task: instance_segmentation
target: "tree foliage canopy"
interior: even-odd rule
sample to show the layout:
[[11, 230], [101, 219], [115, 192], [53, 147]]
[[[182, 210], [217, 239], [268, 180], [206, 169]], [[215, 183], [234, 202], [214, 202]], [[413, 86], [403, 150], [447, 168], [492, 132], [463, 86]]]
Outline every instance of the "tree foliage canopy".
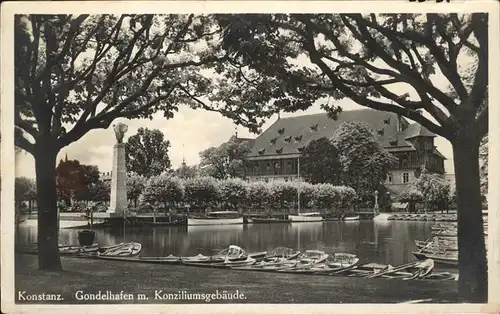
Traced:
[[164, 174], [152, 177], [148, 179], [145, 186], [144, 191], [142, 195], [143, 201], [152, 204], [159, 203], [166, 209], [169, 204], [174, 204], [178, 202], [182, 201], [185, 191], [182, 182], [179, 178], [172, 176]]
[[338, 151], [328, 138], [321, 138], [312, 141], [303, 149], [302, 153], [300, 169], [301, 175], [306, 181], [314, 184], [321, 183], [339, 184], [340, 180], [340, 164], [338, 160]]
[[[219, 15], [219, 24], [225, 28], [224, 46], [243, 63], [248, 65], [250, 76], [254, 72], [266, 74], [281, 82], [282, 92], [276, 95], [285, 111], [303, 110], [320, 97], [332, 96], [338, 99], [347, 97], [361, 105], [375, 109], [395, 112], [415, 121], [432, 131], [450, 140], [460, 136], [468, 136], [476, 140], [481, 139], [488, 127], [487, 93], [488, 85], [488, 40], [487, 36], [488, 14], [469, 14], [265, 14]], [[449, 85], [447, 90], [433, 84], [434, 74], [441, 74]], [[334, 115], [341, 109], [334, 105], [324, 103], [323, 107]], [[463, 123], [477, 125], [475, 130], [468, 129], [466, 134], [462, 134], [461, 127]], [[458, 66], [465, 57], [473, 66], [466, 68]], [[410, 89], [407, 93], [395, 92], [397, 84], [399, 90]], [[422, 109], [426, 114], [419, 114]]]
[[157, 129], [151, 130], [147, 128], [139, 128], [136, 134], [129, 137], [126, 144], [126, 161], [127, 171], [132, 172], [141, 176], [148, 178], [152, 176], [158, 175], [166, 171], [172, 166], [168, 155], [168, 150], [170, 146], [170, 142], [164, 139], [164, 133]]
[[30, 178], [24, 177], [17, 177], [15, 180], [15, 202], [19, 204], [20, 202], [27, 201], [35, 200], [36, 198], [36, 185], [34, 180]]
[[99, 181], [99, 171], [97, 166], [80, 164], [79, 160], [61, 160], [56, 169], [56, 186], [60, 197], [67, 200], [76, 199], [89, 199], [89, 188], [90, 188]]
[[160, 111], [167, 118], [171, 118], [180, 104], [221, 113], [255, 132], [262, 122], [261, 118], [269, 116], [274, 112], [269, 102], [270, 92], [257, 95], [254, 85], [248, 88], [249, 82], [234, 79], [240, 68], [226, 51], [221, 43], [224, 30], [210, 15], [184, 15], [16, 15], [15, 20], [15, 109], [16, 145], [33, 154], [38, 140], [43, 139], [50, 142], [52, 148], [58, 150], [84, 136], [89, 130], [108, 127], [115, 118], [152, 118], [154, 113]]
[[243, 160], [250, 151], [249, 144], [245, 141], [240, 141], [236, 136], [232, 136], [229, 140], [217, 147], [211, 147], [201, 152], [200, 153], [200, 170], [202, 175], [214, 177], [218, 179], [223, 179], [240, 177], [244, 176]]
[[360, 122], [343, 122], [335, 131], [331, 139], [332, 143], [338, 149], [338, 158], [340, 166], [341, 179], [344, 185], [354, 188], [360, 197], [371, 199], [375, 190], [380, 190], [391, 167], [397, 162], [397, 158], [395, 157], [382, 147], [371, 132], [367, 124]]

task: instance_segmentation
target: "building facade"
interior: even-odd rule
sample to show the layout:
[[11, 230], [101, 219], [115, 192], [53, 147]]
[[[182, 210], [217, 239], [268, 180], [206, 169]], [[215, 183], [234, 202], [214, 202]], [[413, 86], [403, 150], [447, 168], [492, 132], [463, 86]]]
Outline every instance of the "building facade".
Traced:
[[416, 123], [411, 124], [404, 118], [392, 113], [367, 109], [340, 112], [336, 121], [332, 119], [325, 113], [283, 118], [279, 119], [253, 141], [251, 151], [247, 156], [244, 163], [246, 176], [250, 181], [261, 180], [267, 181], [278, 180], [297, 180], [300, 176], [300, 159], [302, 150], [312, 141], [325, 137], [330, 139], [338, 126], [344, 122], [358, 121], [366, 123], [382, 146], [399, 159], [398, 163], [390, 172], [385, 183], [388, 189], [396, 194], [400, 194], [407, 186], [413, 180], [417, 177], [423, 164], [430, 172], [444, 174], [444, 162], [445, 158], [436, 148], [434, 144], [435, 135], [424, 127]]

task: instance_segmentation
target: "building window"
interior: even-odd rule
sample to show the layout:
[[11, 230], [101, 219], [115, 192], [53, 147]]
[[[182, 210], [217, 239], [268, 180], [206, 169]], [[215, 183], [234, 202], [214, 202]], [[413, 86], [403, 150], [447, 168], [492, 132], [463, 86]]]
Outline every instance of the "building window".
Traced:
[[403, 175], [403, 179], [402, 177], [403, 184], [408, 183], [409, 181], [409, 174], [408, 172], [404, 172]]
[[387, 181], [388, 183], [392, 183], [392, 174], [388, 174], [387, 177]]

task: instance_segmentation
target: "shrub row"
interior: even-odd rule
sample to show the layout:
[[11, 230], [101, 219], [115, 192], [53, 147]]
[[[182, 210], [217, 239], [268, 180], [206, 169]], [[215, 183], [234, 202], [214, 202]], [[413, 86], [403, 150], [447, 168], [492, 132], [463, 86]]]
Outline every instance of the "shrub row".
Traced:
[[140, 203], [165, 208], [183, 206], [187, 205], [193, 209], [219, 208], [224, 209], [261, 209], [288, 210], [297, 208], [299, 197], [302, 209], [324, 209], [331, 210], [349, 208], [357, 195], [353, 188], [342, 186], [334, 186], [330, 184], [319, 184], [315, 185], [300, 181], [288, 182], [283, 181], [263, 182], [259, 181], [249, 182], [239, 179], [218, 180], [211, 177], [199, 177], [188, 179], [181, 179], [175, 176], [161, 175], [149, 179], [145, 184], [144, 189], [139, 198]]

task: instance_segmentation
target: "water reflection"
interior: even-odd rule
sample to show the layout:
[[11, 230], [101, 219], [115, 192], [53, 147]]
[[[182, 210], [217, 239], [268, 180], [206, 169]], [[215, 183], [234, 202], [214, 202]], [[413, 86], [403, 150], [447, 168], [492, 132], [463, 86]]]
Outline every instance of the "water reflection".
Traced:
[[[291, 247], [299, 250], [314, 249], [323, 250], [328, 253], [337, 252], [350, 252], [358, 255], [362, 262], [390, 263], [394, 265], [405, 263], [414, 259], [411, 252], [416, 249], [414, 240], [424, 240], [431, 235], [431, 222], [418, 222], [392, 221], [386, 222], [362, 221], [352, 222], [331, 221], [327, 222], [293, 223], [258, 224], [217, 226], [193, 226], [133, 228], [112, 230], [96, 230], [96, 240], [102, 245], [108, 245], [126, 241], [137, 241], [143, 244], [143, 256], [165, 256], [170, 254], [181, 255], [212, 254], [232, 244], [240, 246], [250, 252], [267, 251], [279, 246]], [[20, 227], [17, 233], [17, 242], [23, 244], [36, 242], [36, 226], [29, 225]], [[77, 229], [60, 229], [60, 243], [69, 244], [78, 244]]]

